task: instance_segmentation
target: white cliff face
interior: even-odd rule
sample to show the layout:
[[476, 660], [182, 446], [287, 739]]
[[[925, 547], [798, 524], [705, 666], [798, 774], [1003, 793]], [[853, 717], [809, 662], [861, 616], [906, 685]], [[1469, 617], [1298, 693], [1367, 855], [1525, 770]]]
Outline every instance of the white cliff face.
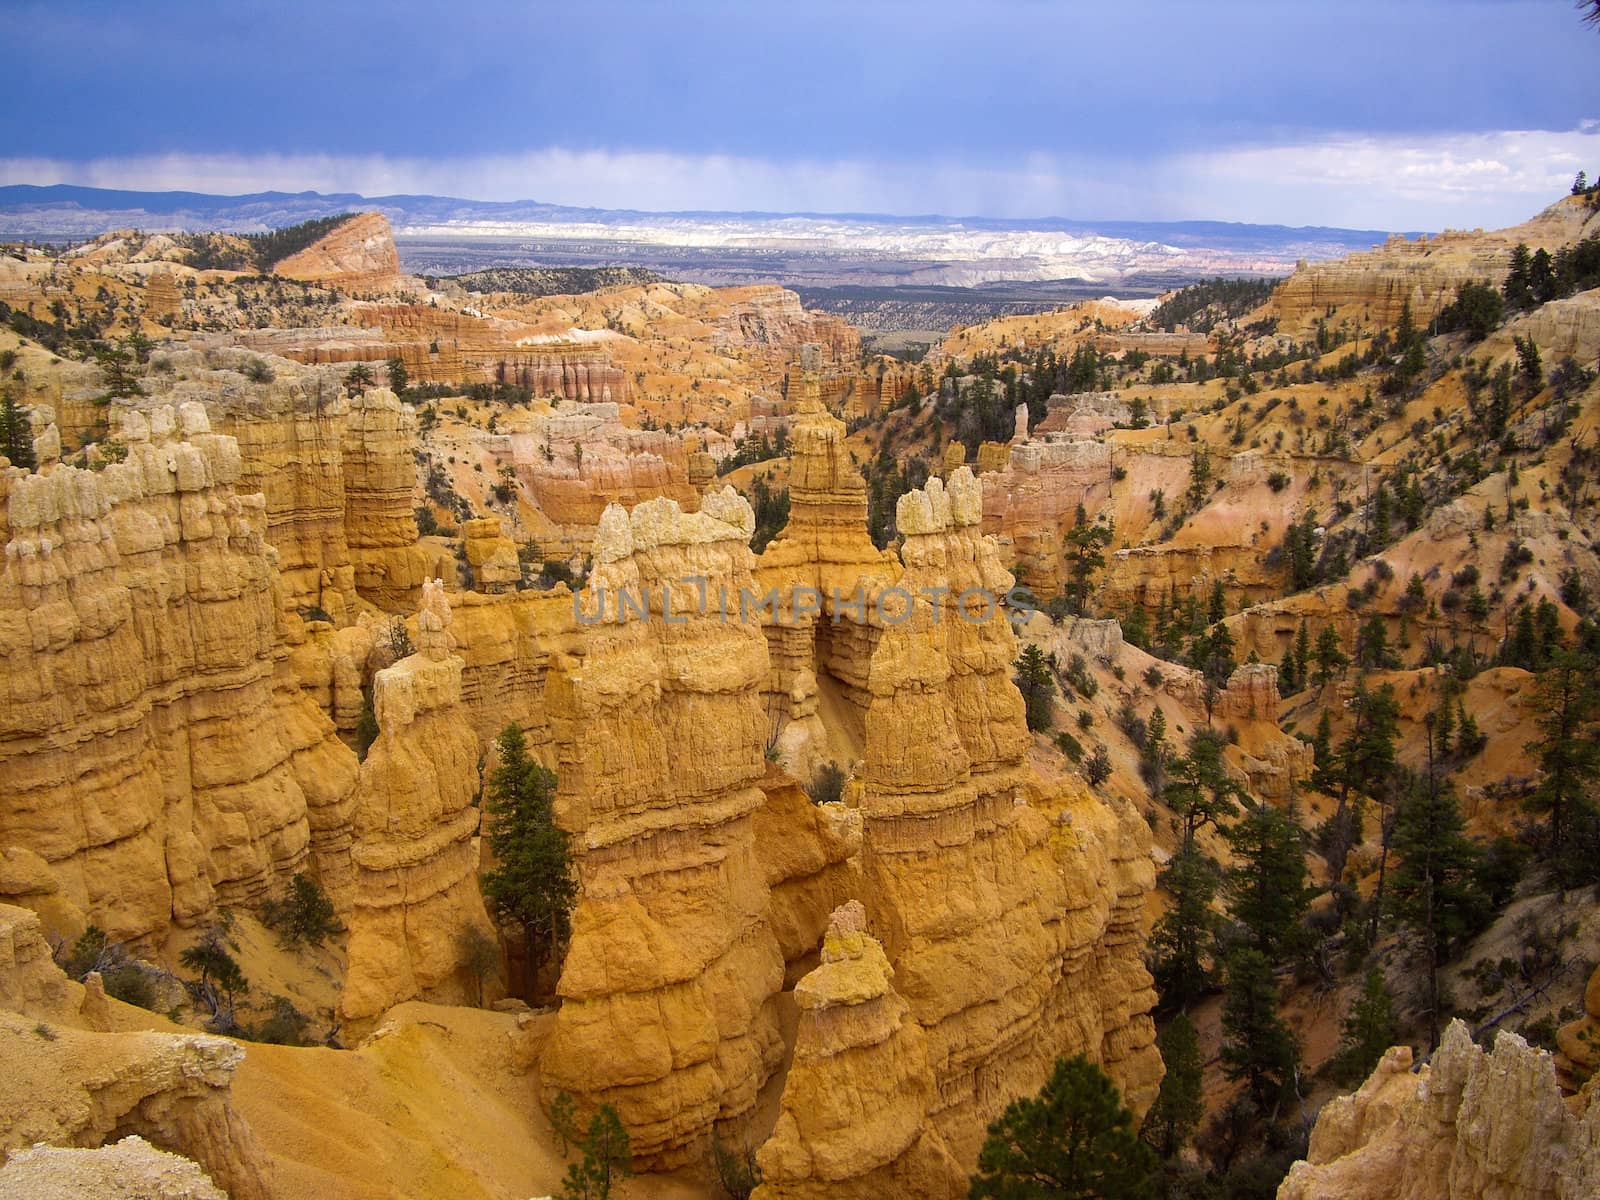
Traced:
[[1600, 1106], [1591, 1104], [1578, 1116], [1561, 1096], [1551, 1056], [1508, 1032], [1500, 1032], [1490, 1053], [1476, 1047], [1462, 1022], [1453, 1021], [1431, 1063], [1413, 1075], [1410, 1048], [1392, 1048], [1358, 1093], [1331, 1101], [1322, 1111], [1311, 1137], [1307, 1160], [1295, 1164], [1279, 1189], [1278, 1200], [1586, 1200], [1600, 1194]]

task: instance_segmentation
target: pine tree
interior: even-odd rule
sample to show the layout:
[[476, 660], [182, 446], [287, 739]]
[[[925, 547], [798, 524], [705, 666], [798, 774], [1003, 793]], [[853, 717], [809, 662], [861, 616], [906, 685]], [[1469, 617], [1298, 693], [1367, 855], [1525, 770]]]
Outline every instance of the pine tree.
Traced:
[[1167, 782], [1171, 753], [1167, 740], [1167, 721], [1160, 707], [1155, 705], [1147, 722], [1145, 742], [1141, 750], [1141, 773], [1153, 796], [1160, 797], [1163, 793]]
[[1030, 731], [1039, 732], [1049, 730], [1053, 724], [1053, 699], [1056, 693], [1056, 684], [1047, 659], [1038, 646], [1028, 642], [1024, 647], [1015, 664], [1016, 669], [1015, 682], [1024, 699], [1026, 724]]
[[1529, 308], [1533, 302], [1530, 284], [1531, 256], [1529, 247], [1523, 242], [1513, 248], [1509, 272], [1502, 286], [1502, 293], [1507, 308], [1514, 310]]
[[1186, 848], [1174, 855], [1160, 881], [1171, 897], [1171, 905], [1154, 926], [1149, 939], [1151, 970], [1164, 1008], [1186, 1008], [1203, 997], [1212, 985], [1212, 974], [1205, 956], [1215, 922], [1211, 906], [1218, 884], [1216, 863], [1196, 848]]
[[1418, 339], [1418, 333], [1408, 298], [1403, 303], [1396, 330], [1395, 343], [1396, 349], [1403, 353], [1411, 347]]
[[1383, 972], [1376, 966], [1368, 972], [1361, 994], [1352, 1006], [1343, 1023], [1343, 1042], [1335, 1057], [1333, 1065], [1339, 1078], [1348, 1084], [1359, 1084], [1369, 1076], [1388, 1049], [1396, 1043], [1398, 1031], [1393, 999], [1387, 987]]
[[561, 1200], [606, 1200], [616, 1179], [632, 1175], [630, 1140], [615, 1108], [605, 1103], [591, 1120], [581, 1147], [583, 1154], [581, 1161], [570, 1165], [562, 1184]]
[[1060, 1058], [1038, 1096], [1016, 1099], [989, 1128], [968, 1193], [972, 1200], [1028, 1200], [1048, 1197], [1052, 1200], [1153, 1200], [1155, 1157], [1134, 1132], [1133, 1117], [1123, 1105], [1115, 1086], [1097, 1065], [1080, 1054], [1070, 1059]]
[[1105, 567], [1105, 550], [1112, 538], [1112, 530], [1098, 522], [1090, 526], [1085, 508], [1081, 503], [1077, 508], [1075, 527], [1066, 534], [1069, 579], [1066, 594], [1073, 612], [1082, 616], [1087, 610], [1087, 604], [1094, 574]]
[[1313, 679], [1319, 689], [1326, 687], [1336, 674], [1342, 671], [1349, 661], [1343, 652], [1338, 633], [1332, 624], [1324, 627], [1318, 636], [1314, 653], [1316, 669]]
[[359, 394], [365, 389], [372, 387], [376, 379], [370, 366], [363, 362], [357, 362], [346, 374], [343, 381], [349, 395], [353, 397]]
[[533, 1000], [539, 969], [554, 956], [570, 934], [570, 913], [578, 891], [567, 852], [567, 834], [556, 825], [552, 814], [556, 777], [529, 756], [522, 730], [512, 723], [496, 739], [501, 761], [491, 775], [488, 790], [488, 836], [496, 865], [480, 879], [485, 898], [498, 920], [517, 925], [522, 932], [525, 957], [525, 998]]
[[1140, 1134], [1163, 1158], [1170, 1159], [1180, 1151], [1199, 1124], [1205, 1113], [1203, 1097], [1203, 1062], [1195, 1028], [1186, 1015], [1180, 1012], [1167, 1025], [1158, 1038], [1158, 1044], [1165, 1071], [1158, 1097], [1146, 1115]]
[[1245, 1079], [1258, 1108], [1271, 1114], [1297, 1081], [1299, 1048], [1294, 1035], [1279, 1015], [1280, 999], [1270, 962], [1256, 948], [1240, 945], [1229, 955], [1226, 966], [1227, 983], [1222, 1018], [1224, 1041], [1221, 1052], [1224, 1074], [1231, 1080]]
[[1399, 668], [1399, 661], [1389, 647], [1386, 628], [1382, 617], [1375, 612], [1362, 623], [1357, 635], [1355, 657], [1357, 665], [1364, 668], [1385, 670]]
[[1293, 695], [1300, 690], [1299, 682], [1296, 674], [1297, 666], [1293, 645], [1286, 649], [1279, 665], [1278, 678], [1281, 694], [1285, 696]]
[[1564, 860], [1569, 819], [1586, 803], [1586, 790], [1600, 768], [1600, 739], [1594, 727], [1600, 719], [1600, 686], [1595, 682], [1596, 662], [1584, 653], [1562, 649], [1554, 652], [1550, 666], [1535, 681], [1534, 699], [1541, 739], [1532, 746], [1540, 761], [1543, 776], [1526, 804], [1532, 811], [1549, 814], [1548, 846], [1559, 879], [1563, 884], [1572, 872]]
[[1339, 803], [1332, 818], [1332, 839], [1326, 855], [1332, 880], [1341, 878], [1348, 851], [1363, 839], [1361, 797], [1370, 798], [1385, 806], [1391, 797], [1395, 778], [1399, 710], [1392, 685], [1387, 684], [1373, 692], [1360, 685], [1349, 706], [1356, 720], [1338, 749]]
[[1310, 897], [1304, 856], [1303, 831], [1293, 817], [1265, 803], [1247, 808], [1242, 818], [1224, 833], [1235, 855], [1235, 865], [1229, 869], [1223, 888], [1232, 917], [1249, 929], [1251, 945], [1270, 961], [1277, 961], [1295, 944]]
[[27, 416], [17, 403], [13, 390], [8, 387], [0, 395], [0, 455], [8, 459], [13, 466], [31, 471], [36, 469], [37, 464], [34, 452], [31, 425]]
[[1103, 743], [1097, 745], [1095, 749], [1084, 763], [1084, 776], [1092, 786], [1097, 786], [1109, 779], [1114, 769], [1106, 747]]
[[404, 392], [409, 382], [409, 374], [401, 357], [393, 356], [386, 361], [386, 370], [389, 387], [397, 396]]
[[1422, 959], [1428, 971], [1428, 1013], [1431, 1045], [1437, 1044], [1439, 1019], [1443, 1016], [1438, 969], [1448, 958], [1453, 944], [1477, 930], [1489, 914], [1477, 881], [1482, 852], [1463, 834], [1463, 824], [1452, 787], [1432, 776], [1413, 780], [1397, 812], [1392, 841], [1397, 860], [1387, 898], [1387, 908], [1420, 944]]
[[1170, 779], [1163, 791], [1163, 801], [1181, 818], [1183, 834], [1182, 844], [1186, 849], [1193, 846], [1196, 833], [1206, 825], [1219, 825], [1222, 820], [1235, 814], [1244, 793], [1229, 775], [1221, 756], [1221, 747], [1216, 738], [1202, 732], [1192, 739], [1187, 754], [1170, 765]]
[[1223, 585], [1221, 579], [1215, 579], [1212, 584], [1208, 602], [1208, 620], [1212, 625], [1221, 622], [1226, 616], [1226, 603]]
[[1295, 638], [1294, 649], [1296, 664], [1296, 677], [1304, 687], [1308, 681], [1308, 669], [1311, 661], [1310, 638], [1308, 622], [1303, 617]]
[[1310, 784], [1315, 789], [1331, 796], [1340, 784], [1336, 758], [1332, 747], [1331, 720], [1328, 709], [1323, 709], [1312, 744], [1314, 761]]

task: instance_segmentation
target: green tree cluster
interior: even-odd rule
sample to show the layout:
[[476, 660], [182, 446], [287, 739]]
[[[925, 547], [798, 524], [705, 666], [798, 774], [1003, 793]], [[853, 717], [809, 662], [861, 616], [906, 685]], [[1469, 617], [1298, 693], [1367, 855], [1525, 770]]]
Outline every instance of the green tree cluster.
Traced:
[[525, 965], [525, 999], [534, 1000], [540, 969], [556, 957], [570, 934], [570, 914], [578, 891], [569, 856], [566, 833], [556, 825], [553, 811], [556, 777], [529, 755], [526, 740], [519, 726], [508, 724], [496, 740], [499, 760], [489, 779], [487, 834], [496, 865], [480, 879], [483, 893], [493, 914], [502, 922], [517, 927], [521, 934]]

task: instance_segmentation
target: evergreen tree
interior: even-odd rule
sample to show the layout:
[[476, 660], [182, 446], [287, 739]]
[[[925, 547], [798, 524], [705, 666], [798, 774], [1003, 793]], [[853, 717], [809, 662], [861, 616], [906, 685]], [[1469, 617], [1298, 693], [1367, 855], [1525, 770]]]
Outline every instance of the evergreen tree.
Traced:
[[1396, 330], [1395, 341], [1395, 346], [1397, 350], [1403, 353], [1418, 341], [1418, 331], [1415, 325], [1409, 299], [1405, 299], [1403, 303]]
[[1502, 294], [1507, 308], [1514, 311], [1531, 307], [1533, 299], [1530, 283], [1531, 255], [1529, 248], [1525, 243], [1520, 243], [1513, 249], [1509, 272], [1502, 286]]
[[1075, 527], [1066, 534], [1069, 578], [1066, 593], [1073, 612], [1079, 615], [1085, 614], [1094, 574], [1105, 567], [1105, 550], [1112, 538], [1112, 530], [1098, 522], [1090, 526], [1085, 508], [1082, 504], [1077, 506]]
[[352, 397], [359, 395], [364, 389], [372, 387], [376, 379], [370, 366], [363, 362], [356, 362], [346, 374], [343, 381], [348, 393]]
[[1113, 771], [1113, 766], [1106, 748], [1104, 744], [1098, 744], [1084, 764], [1084, 776], [1092, 786], [1097, 786], [1109, 779]]
[[1303, 832], [1293, 817], [1265, 803], [1247, 807], [1243, 817], [1224, 833], [1236, 857], [1223, 885], [1231, 915], [1249, 930], [1251, 945], [1269, 961], [1278, 961], [1294, 944], [1311, 897], [1304, 857]]
[[1332, 625], [1327, 625], [1318, 635], [1313, 658], [1316, 668], [1313, 680], [1319, 688], [1325, 688], [1337, 673], [1341, 673], [1349, 661], [1343, 652], [1338, 633]]
[[1278, 669], [1278, 678], [1281, 694], [1286, 697], [1297, 693], [1300, 689], [1300, 685], [1297, 675], [1297, 665], [1293, 645], [1285, 650]]
[[1303, 687], [1308, 681], [1308, 669], [1311, 661], [1310, 638], [1308, 623], [1303, 617], [1295, 638], [1294, 649], [1296, 664], [1296, 677]]
[[1352, 1006], [1343, 1023], [1343, 1042], [1333, 1061], [1333, 1066], [1338, 1077], [1347, 1084], [1359, 1084], [1371, 1074], [1388, 1048], [1396, 1044], [1398, 1030], [1393, 1001], [1382, 972], [1377, 966], [1368, 972], [1361, 994]]
[[389, 358], [386, 363], [386, 370], [389, 387], [397, 396], [403, 393], [409, 382], [409, 375], [402, 358], [397, 355]]
[[1375, 547], [1387, 546], [1392, 539], [1392, 499], [1385, 483], [1380, 481], [1373, 496], [1370, 515], [1369, 534]]
[[1016, 1099], [989, 1128], [968, 1195], [976, 1200], [1154, 1200], [1154, 1154], [1134, 1133], [1133, 1117], [1123, 1105], [1114, 1084], [1095, 1063], [1082, 1055], [1060, 1059], [1037, 1097]]
[[1313, 585], [1316, 581], [1317, 542], [1314, 510], [1308, 509], [1297, 522], [1290, 524], [1285, 531], [1283, 546], [1289, 569], [1289, 593], [1301, 591]]
[[1479, 929], [1488, 915], [1485, 900], [1477, 885], [1482, 853], [1463, 833], [1463, 825], [1452, 787], [1432, 777], [1413, 780], [1398, 810], [1393, 833], [1393, 847], [1397, 860], [1387, 897], [1387, 907], [1420, 945], [1422, 958], [1428, 972], [1428, 1014], [1431, 1046], [1437, 1044], [1439, 1021], [1443, 1015], [1438, 970], [1447, 959], [1454, 943]]
[[1036, 645], [1028, 642], [1017, 659], [1015, 682], [1024, 699], [1026, 724], [1030, 731], [1039, 732], [1049, 730], [1053, 724], [1053, 701], [1056, 691], [1056, 684], [1046, 657]]
[[1375, 613], [1366, 619], [1358, 630], [1355, 653], [1355, 659], [1358, 666], [1373, 669], [1398, 669], [1400, 663], [1388, 644], [1386, 628], [1382, 617]]
[[[1360, 684], [1349, 706], [1355, 720], [1337, 750], [1338, 804], [1328, 823], [1325, 853], [1332, 883], [1341, 879], [1349, 851], [1364, 837], [1364, 800], [1371, 799], [1386, 807], [1392, 796], [1396, 766], [1395, 745], [1398, 739], [1398, 707], [1392, 685], [1386, 684], [1375, 692]], [[1385, 854], [1387, 852], [1387, 822], [1383, 825]]]
[[1279, 1015], [1280, 999], [1270, 961], [1252, 946], [1239, 946], [1230, 953], [1226, 966], [1227, 983], [1222, 1018], [1224, 1041], [1221, 1052], [1224, 1074], [1231, 1080], [1246, 1079], [1252, 1099], [1263, 1112], [1272, 1113], [1297, 1081], [1299, 1048], [1294, 1035]]
[[1172, 899], [1170, 907], [1156, 923], [1150, 935], [1151, 969], [1163, 1007], [1186, 1008], [1203, 997], [1212, 985], [1212, 974], [1205, 955], [1216, 920], [1211, 907], [1217, 888], [1217, 865], [1207, 856], [1193, 847], [1181, 849], [1173, 856], [1160, 881]]
[[1147, 722], [1145, 740], [1141, 753], [1141, 773], [1153, 796], [1161, 797], [1167, 784], [1171, 753], [1167, 740], [1167, 721], [1160, 707], [1155, 705]]
[[37, 468], [30, 421], [17, 403], [13, 390], [8, 387], [0, 395], [0, 455], [8, 459], [12, 466], [32, 471]]
[[1149, 616], [1142, 605], [1136, 603], [1121, 623], [1124, 640], [1130, 644], [1144, 650], [1149, 650], [1151, 633]]
[[1226, 616], [1226, 609], [1225, 594], [1221, 578], [1213, 580], [1208, 603], [1208, 620], [1212, 625], [1221, 622]]
[[1534, 699], [1540, 738], [1532, 747], [1541, 762], [1542, 776], [1527, 804], [1532, 811], [1548, 814], [1548, 843], [1550, 856], [1562, 885], [1573, 872], [1565, 861], [1567, 827], [1572, 816], [1587, 804], [1586, 791], [1600, 767], [1600, 739], [1594, 726], [1600, 719], [1600, 685], [1595, 681], [1596, 662], [1584, 653], [1561, 649], [1554, 652], [1550, 667], [1540, 674], [1535, 684]]
[[1314, 761], [1310, 784], [1315, 790], [1332, 795], [1339, 786], [1339, 775], [1337, 761], [1332, 747], [1331, 720], [1328, 709], [1323, 709], [1312, 744]]
[[[213, 925], [198, 942], [180, 953], [179, 960], [183, 966], [200, 972], [201, 977], [195, 988], [214, 1016], [231, 1028], [234, 1024], [235, 996], [248, 992], [250, 983], [224, 942], [225, 928]], [[226, 994], [226, 1014], [222, 1012], [221, 999]]]
[[1205, 1113], [1203, 1097], [1203, 1062], [1195, 1028], [1186, 1015], [1180, 1012], [1167, 1025], [1158, 1038], [1158, 1046], [1166, 1070], [1157, 1099], [1146, 1115], [1141, 1131], [1142, 1138], [1164, 1159], [1170, 1159], [1180, 1151], [1198, 1126]]
[[570, 915], [577, 891], [568, 854], [566, 833], [555, 824], [553, 810], [556, 777], [528, 755], [525, 737], [519, 727], [511, 723], [496, 739], [501, 761], [491, 775], [488, 790], [488, 836], [496, 865], [480, 879], [483, 892], [492, 912], [500, 921], [518, 925], [524, 938], [526, 999], [534, 999], [538, 971], [553, 958], [570, 933]]
[[1529, 282], [1530, 290], [1536, 303], [1542, 304], [1556, 298], [1558, 294], [1558, 283], [1553, 259], [1547, 249], [1541, 248], [1534, 253], [1529, 265]]
[[1187, 849], [1193, 846], [1196, 833], [1206, 825], [1219, 825], [1223, 819], [1234, 815], [1244, 794], [1228, 773], [1222, 759], [1221, 746], [1216, 737], [1203, 732], [1191, 739], [1188, 753], [1170, 765], [1171, 778], [1163, 792], [1164, 802], [1180, 817], [1183, 833], [1182, 845]]
[[570, 1165], [562, 1184], [561, 1200], [606, 1200], [616, 1179], [632, 1175], [629, 1137], [614, 1106], [605, 1103], [590, 1121], [587, 1133], [581, 1145], [582, 1161]]

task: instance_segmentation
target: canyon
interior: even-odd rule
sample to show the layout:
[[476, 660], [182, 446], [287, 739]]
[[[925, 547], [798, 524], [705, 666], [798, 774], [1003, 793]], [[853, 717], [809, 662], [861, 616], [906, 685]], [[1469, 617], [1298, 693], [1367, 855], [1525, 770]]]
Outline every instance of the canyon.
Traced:
[[[0, 341], [33, 466], [0, 465], [0, 1060], [31, 1101], [0, 1123], [0, 1196], [71, 1178], [149, 1177], [180, 1196], [393, 1195], [520, 1196], [561, 1187], [571, 1124], [611, 1111], [627, 1132], [632, 1195], [714, 1195], [708, 1161], [731, 1146], [759, 1169], [758, 1197], [965, 1195], [990, 1125], [1078, 1053], [1102, 1069], [1136, 1123], [1163, 1094], [1149, 934], [1175, 903], [1164, 871], [1187, 847], [1172, 794], [1153, 784], [1148, 735], [1158, 715], [1178, 751], [1208, 740], [1246, 809], [1287, 814], [1306, 829], [1302, 862], [1327, 870], [1328, 748], [1356, 728], [1368, 689], [1393, 689], [1396, 772], [1433, 772], [1438, 711], [1471, 712], [1487, 748], [1450, 764], [1465, 829], [1485, 843], [1532, 838], [1522, 811], [1539, 784], [1540, 665], [1512, 653], [1517, 622], [1580, 640], [1600, 585], [1585, 448], [1599, 426], [1600, 311], [1592, 288], [1511, 314], [1481, 341], [1426, 333], [1423, 376], [1386, 392], [1393, 354], [1339, 372], [1402, 316], [1425, 326], [1465, 283], [1501, 277], [1517, 243], [1563, 250], [1600, 232], [1596, 210], [1577, 195], [1510, 230], [1406, 240], [1297, 270], [1262, 301], [1169, 330], [1145, 302], [1102, 300], [955, 329], [921, 364], [863, 353], [860, 332], [781, 288], [630, 280], [571, 295], [481, 292], [406, 274], [384, 215], [357, 214], [257, 275], [191, 265], [193, 249], [161, 234], [107, 234], [56, 258], [26, 247], [0, 261], [0, 299], [55, 348], [5, 326]], [[1600, 1175], [1591, 1080], [1598, 988], [1567, 969], [1488, 1027], [1449, 1024], [1429, 1062], [1399, 1046], [1348, 1096], [1326, 1078], [1357, 981], [1323, 964], [1285, 964], [1278, 978], [1306, 1060], [1304, 1161], [1283, 1160], [1282, 1200], [1371, 1195], [1576, 1200]], [[553, 777], [550, 805], [576, 880], [569, 935], [542, 973], [480, 887], [498, 864], [485, 809], [509, 724]], [[102, 303], [130, 361], [77, 361], [51, 313]], [[327, 941], [288, 949], [266, 919], [309, 880], [332, 907]], [[1396, 869], [1381, 820], [1351, 845], [1342, 885], [1359, 901]], [[1521, 371], [1528, 339], [1545, 353], [1545, 372], [1512, 388], [1499, 450], [1479, 436], [1496, 370]], [[253, 984], [223, 1004], [187, 966], [213, 946], [232, 946]], [[1512, 931], [1510, 914], [1459, 946], [1458, 992], [1492, 971]], [[1196, 1005], [1213, 1115], [1241, 1092], [1218, 1066], [1227, 1018]], [[1530, 876], [1512, 906], [1571, 919], [1583, 945], [1592, 905], [1538, 893]], [[1019, 656], [1032, 648], [1049, 676], [1045, 724], [1019, 688]], [[1401, 986], [1403, 936], [1385, 919], [1371, 959]], [[1295, 647], [1326, 634], [1342, 659], [1316, 684]], [[1243, 861], [1218, 822], [1197, 838], [1227, 878]], [[114, 994], [130, 969], [154, 991], [140, 1007]], [[287, 1046], [260, 1034], [288, 1012], [304, 1019]], [[91, 926], [111, 948], [86, 967], [74, 956]], [[1103, 529], [1098, 563], [1081, 553], [1083, 529]]]

